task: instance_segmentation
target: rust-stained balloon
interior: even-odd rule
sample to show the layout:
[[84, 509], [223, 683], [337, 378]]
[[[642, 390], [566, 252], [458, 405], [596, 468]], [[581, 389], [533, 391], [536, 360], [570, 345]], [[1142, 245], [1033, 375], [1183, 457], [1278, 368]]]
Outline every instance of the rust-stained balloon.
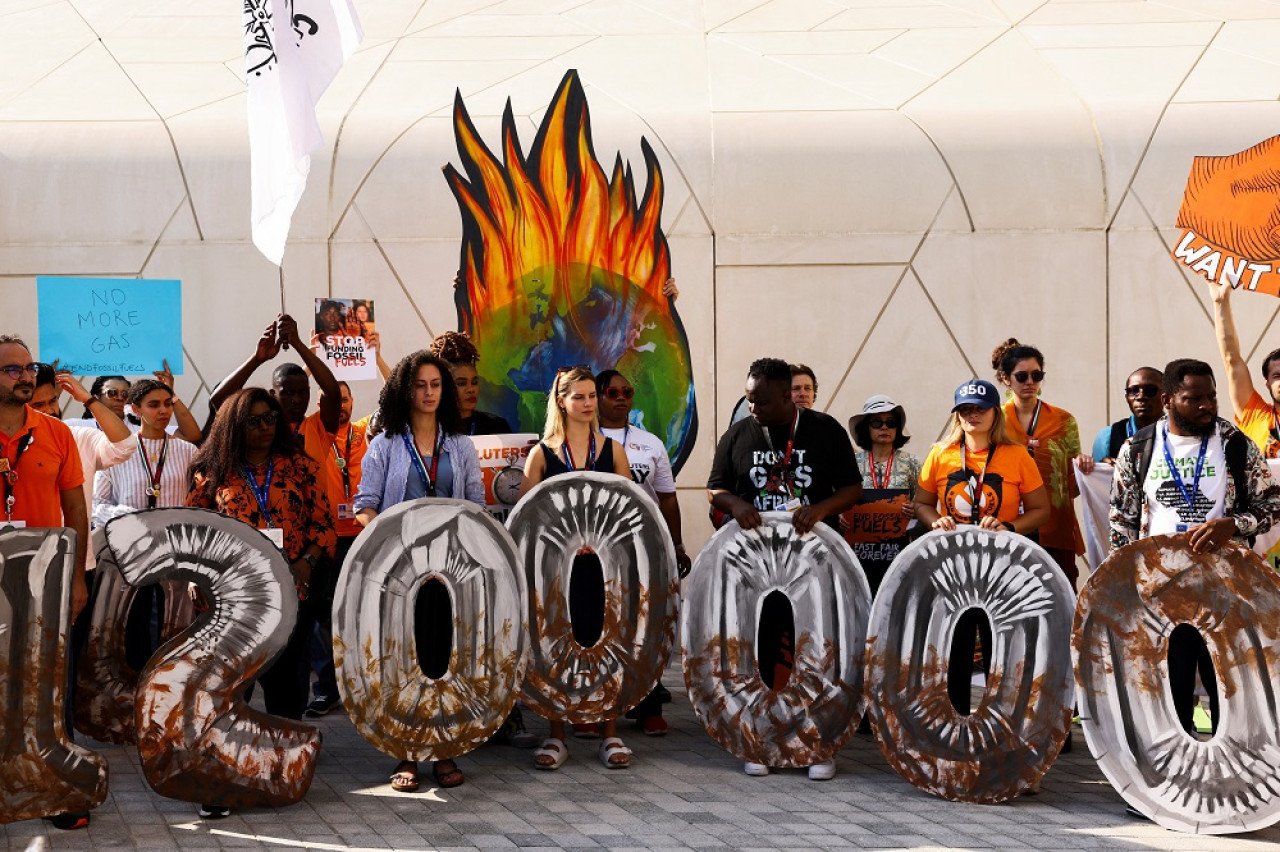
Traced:
[[[96, 562], [89, 630], [77, 667], [74, 700], [74, 721], [77, 730], [100, 741], [122, 744], [137, 743], [135, 721], [136, 695], [139, 673], [129, 665], [126, 655], [126, 624], [129, 612], [137, 593], [137, 588], [126, 583], [100, 528], [91, 536]], [[195, 612], [185, 582], [169, 579], [159, 582], [163, 591], [164, 609], [161, 627], [161, 644], [167, 642], [191, 625]]]
[[[508, 518], [507, 525], [519, 551], [527, 588], [530, 659], [521, 695], [523, 702], [543, 717], [578, 724], [615, 719], [640, 702], [656, 684], [669, 659], [676, 624], [678, 583], [674, 546], [656, 505], [631, 479], [611, 474], [578, 471], [547, 479], [527, 494]], [[602, 566], [605, 595], [604, 629], [599, 640], [589, 648], [582, 647], [573, 636], [568, 593], [572, 563], [583, 547], [596, 554]]]
[[178, 508], [153, 510], [121, 516], [107, 523], [104, 535], [126, 582], [138, 586], [167, 579], [195, 582], [211, 605], [192, 625], [155, 655], [140, 676], [136, 717], [138, 747], [146, 780], [158, 793], [175, 799], [233, 807], [280, 806], [296, 803], [305, 795], [313, 776], [321, 738], [317, 729], [251, 709], [243, 699], [248, 683], [284, 649], [296, 620], [298, 604], [289, 568], [283, 556], [262, 533], [241, 522], [210, 511]]
[[[869, 709], [883, 755], [912, 784], [947, 800], [983, 803], [1003, 802], [1034, 786], [1055, 760], [1069, 731], [1071, 692], [1070, 628], [1075, 598], [1064, 575], [1045, 551], [1022, 535], [964, 527], [953, 532], [933, 531], [907, 547], [892, 564], [871, 607], [866, 680]], [[949, 649], [958, 617], [971, 608], [984, 610], [992, 626], [993, 646], [985, 696], [972, 714], [963, 717], [954, 709], [947, 692]]]
[[[762, 513], [762, 526], [745, 532], [734, 521], [721, 528], [699, 554], [684, 587], [682, 635], [685, 680], [690, 700], [711, 737], [739, 759], [775, 767], [804, 767], [830, 760], [856, 729], [862, 698], [863, 656], [871, 597], [869, 585], [854, 553], [838, 533], [821, 523], [805, 536], [796, 535], [789, 512]], [[781, 591], [791, 603], [795, 634], [793, 670], [784, 689], [769, 689], [759, 674], [756, 647], [762, 600], [773, 591]]]
[[[463, 755], [491, 738], [513, 707], [523, 675], [527, 651], [524, 580], [515, 546], [504, 527], [480, 506], [461, 500], [423, 499], [399, 504], [378, 516], [356, 541], [346, 559], [333, 606], [335, 661], [342, 698], [356, 730], [375, 747], [400, 759], [439, 760]], [[454, 641], [448, 670], [441, 678], [429, 678], [420, 667], [415, 649], [415, 602], [423, 584], [433, 577], [444, 583], [452, 600]]]
[[[1077, 693], [1086, 738], [1104, 774], [1127, 802], [1165, 828], [1201, 834], [1222, 834], [1260, 830], [1280, 821], [1280, 730], [1276, 698], [1280, 691], [1280, 587], [1275, 574], [1257, 554], [1233, 543], [1208, 554], [1193, 554], [1184, 534], [1146, 538], [1113, 552], [1091, 577], [1080, 597], [1073, 639], [1077, 660]], [[1168, 686], [1168, 637], [1175, 627], [1185, 623], [1199, 630], [1215, 665], [1221, 711], [1215, 736], [1201, 743], [1181, 729]]]
[[103, 803], [107, 794], [107, 766], [102, 757], [67, 740], [64, 707], [70, 625], [70, 589], [74, 570], [75, 532], [69, 529], [15, 529], [0, 533], [0, 710], [0, 744], [0, 824], [88, 809]]

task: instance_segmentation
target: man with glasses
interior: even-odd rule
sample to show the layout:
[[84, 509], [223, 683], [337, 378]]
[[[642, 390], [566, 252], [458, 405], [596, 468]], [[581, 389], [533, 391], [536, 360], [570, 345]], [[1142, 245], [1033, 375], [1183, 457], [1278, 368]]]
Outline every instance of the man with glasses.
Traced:
[[1208, 286], [1214, 305], [1214, 324], [1221, 355], [1228, 379], [1228, 391], [1232, 406], [1236, 426], [1256, 444], [1268, 460], [1280, 457], [1280, 348], [1271, 350], [1263, 359], [1260, 370], [1270, 399], [1265, 398], [1255, 390], [1247, 364], [1243, 358], [1230, 304], [1231, 283], [1209, 281]]
[[[30, 408], [40, 365], [33, 363], [28, 347], [19, 337], [0, 334], [0, 514], [0, 528], [72, 528], [76, 533], [76, 553], [70, 593], [70, 616], [73, 623], [86, 606], [88, 596], [85, 578], [85, 557], [89, 540], [88, 511], [82, 486], [84, 478], [78, 450], [68, 426]], [[88, 812], [61, 814], [51, 819], [56, 827], [64, 829], [82, 828], [89, 824]], [[66, 688], [64, 694], [69, 712], [72, 691]]]
[[1120, 447], [1139, 430], [1155, 422], [1162, 414], [1160, 400], [1163, 372], [1151, 367], [1140, 367], [1127, 378], [1124, 390], [1125, 396], [1131, 415], [1099, 430], [1092, 447], [1092, 459], [1110, 464], [1117, 458]]

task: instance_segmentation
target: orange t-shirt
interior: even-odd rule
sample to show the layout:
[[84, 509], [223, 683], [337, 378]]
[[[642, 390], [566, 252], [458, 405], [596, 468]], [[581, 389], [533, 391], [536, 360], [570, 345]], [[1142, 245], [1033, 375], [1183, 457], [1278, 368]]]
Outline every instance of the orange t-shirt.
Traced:
[[1270, 459], [1280, 457], [1280, 442], [1271, 439], [1271, 431], [1275, 425], [1275, 409], [1256, 390], [1252, 391], [1244, 410], [1235, 416], [1235, 423], [1259, 448], [1265, 458]]
[[920, 488], [938, 495], [941, 512], [950, 516], [960, 523], [971, 523], [972, 489], [979, 475], [983, 475], [980, 516], [995, 515], [999, 520], [1012, 523], [1019, 516], [1022, 496], [1044, 486], [1040, 474], [1025, 448], [1019, 445], [999, 445], [988, 468], [989, 451], [964, 453], [968, 471], [962, 471], [961, 443], [937, 444], [933, 446], [921, 469], [918, 483]]
[[[79, 452], [69, 427], [58, 420], [27, 408], [24, 425], [11, 437], [0, 432], [0, 456], [4, 461], [0, 466], [17, 474], [16, 481], [7, 487], [14, 498], [12, 520], [21, 520], [31, 528], [56, 528], [64, 526], [61, 499], [61, 492], [83, 487], [84, 477]], [[26, 435], [32, 436], [19, 460], [18, 451]], [[0, 520], [4, 517], [4, 505], [0, 501]]]
[[[304, 419], [298, 434], [303, 438], [306, 454], [319, 465], [319, 484], [329, 498], [336, 534], [340, 537], [355, 537], [363, 529], [356, 522], [351, 507], [360, 482], [362, 460], [367, 448], [365, 427], [359, 423], [352, 423], [340, 428], [336, 436], [326, 431], [319, 411]], [[350, 518], [340, 518], [340, 506], [347, 506]], [[344, 459], [347, 478], [343, 477], [344, 469], [338, 463], [339, 458]]]
[[1078, 554], [1085, 553], [1084, 542], [1072, 502], [1079, 492], [1073, 469], [1073, 459], [1081, 454], [1080, 438], [1075, 418], [1067, 411], [1042, 402], [1034, 436], [1029, 436], [1019, 421], [1014, 403], [1010, 401], [1004, 405], [1005, 418], [1011, 436], [1034, 449], [1033, 459], [1047, 489], [1050, 506], [1050, 519], [1038, 529], [1038, 540], [1043, 547], [1070, 550]]

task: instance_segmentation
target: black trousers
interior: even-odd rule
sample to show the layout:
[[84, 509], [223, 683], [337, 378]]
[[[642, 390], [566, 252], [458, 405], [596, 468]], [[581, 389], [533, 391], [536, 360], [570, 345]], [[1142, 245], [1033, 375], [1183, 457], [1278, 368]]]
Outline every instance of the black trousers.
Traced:
[[1180, 725], [1193, 737], [1197, 735], [1193, 718], [1198, 701], [1194, 693], [1196, 672], [1199, 671], [1201, 681], [1209, 695], [1212, 730], [1216, 732], [1219, 715], [1219, 698], [1215, 672], [1207, 646], [1200, 634], [1195, 628], [1187, 624], [1179, 624], [1169, 636], [1168, 667], [1171, 694]]
[[961, 614], [956, 626], [948, 663], [947, 685], [949, 698], [958, 713], [968, 716], [971, 712], [971, 700], [970, 695], [975, 647], [975, 638], [980, 637], [982, 652], [982, 670], [985, 675], [989, 674], [993, 641], [989, 620], [979, 610], [969, 610]]

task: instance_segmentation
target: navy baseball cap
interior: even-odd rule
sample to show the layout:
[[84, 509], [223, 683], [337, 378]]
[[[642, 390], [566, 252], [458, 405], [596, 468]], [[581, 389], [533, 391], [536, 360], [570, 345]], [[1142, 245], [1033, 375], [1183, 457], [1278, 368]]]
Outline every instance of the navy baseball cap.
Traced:
[[1000, 402], [999, 392], [993, 384], [987, 381], [974, 378], [961, 384], [955, 389], [953, 412], [963, 405], [975, 405], [984, 409], [995, 408]]

